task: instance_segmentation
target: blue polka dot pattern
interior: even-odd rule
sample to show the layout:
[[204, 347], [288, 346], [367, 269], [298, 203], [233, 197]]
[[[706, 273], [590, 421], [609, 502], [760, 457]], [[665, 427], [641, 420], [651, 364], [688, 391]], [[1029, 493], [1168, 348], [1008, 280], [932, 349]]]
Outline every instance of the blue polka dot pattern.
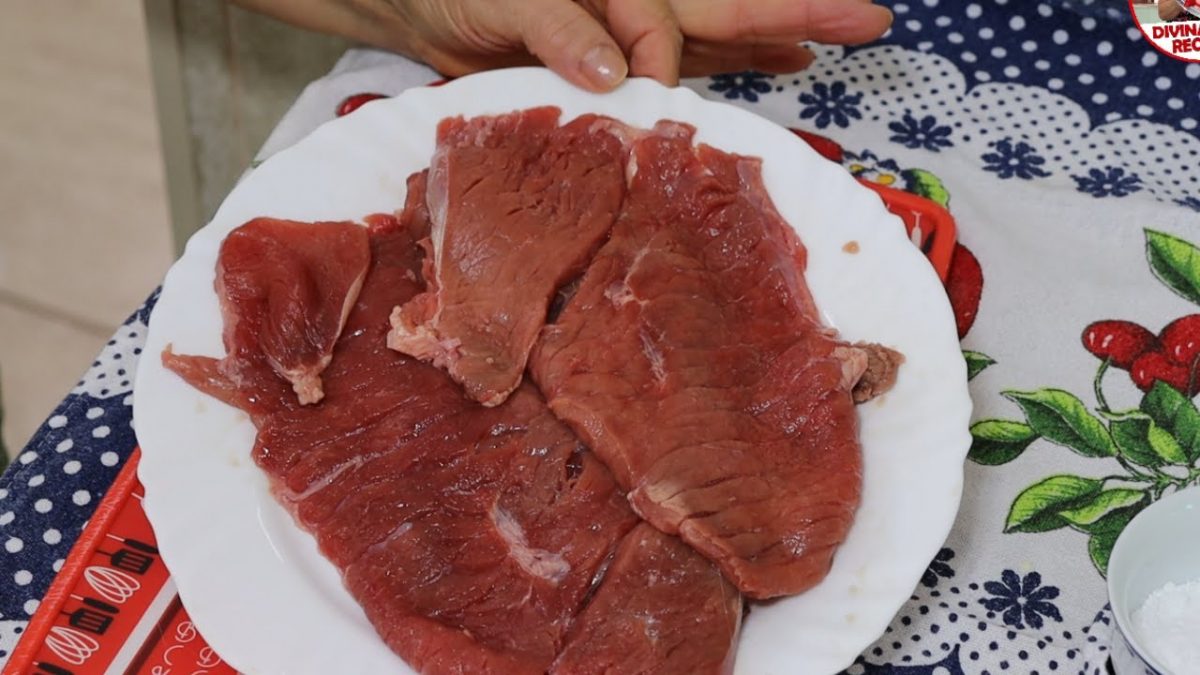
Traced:
[[[906, 606], [885, 631], [884, 636], [845, 670], [845, 675], [943, 675], [961, 673], [1029, 672], [1029, 661], [1043, 664], [1050, 672], [1066, 666], [1069, 672], [1099, 673], [1107, 658], [1107, 637], [1111, 631], [1111, 613], [1107, 607], [1096, 614], [1088, 626], [1066, 628], [1055, 604], [1061, 589], [1048, 583], [1035, 571], [1021, 575], [1012, 570], [998, 570], [991, 580], [961, 584], [954, 581], [958, 574], [949, 563], [957, 557], [951, 549], [943, 548], [931, 563], [928, 572]], [[919, 619], [933, 614], [938, 620]]]
[[[154, 296], [118, 330], [79, 385], [55, 410], [0, 479], [0, 589], [0, 621], [18, 621], [12, 627], [19, 628], [36, 610], [39, 602], [85, 524], [137, 442], [132, 427], [132, 382]], [[0, 649], [7, 651], [18, 635], [0, 628]]]
[[967, 76], [967, 84], [1011, 82], [1044, 87], [1082, 105], [1094, 124], [1121, 119], [1145, 119], [1194, 131], [1200, 121], [1193, 115], [1200, 107], [1200, 64], [1183, 64], [1158, 54], [1133, 24], [1126, 5], [1109, 1], [1041, 3], [1003, 0], [904, 0], [883, 0], [894, 12], [897, 18], [886, 40], [890, 43], [945, 57]]

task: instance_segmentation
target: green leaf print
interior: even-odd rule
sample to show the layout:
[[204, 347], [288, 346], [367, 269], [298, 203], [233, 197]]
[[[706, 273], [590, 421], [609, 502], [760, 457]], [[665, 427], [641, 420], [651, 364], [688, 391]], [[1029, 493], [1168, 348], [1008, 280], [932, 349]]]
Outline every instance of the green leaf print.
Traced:
[[1067, 526], [1069, 522], [1058, 514], [1062, 511], [1073, 509], [1084, 505], [1102, 490], [1103, 481], [1068, 475], [1059, 475], [1047, 478], [1027, 488], [1016, 497], [1006, 519], [1005, 532], [1044, 532]]
[[988, 367], [997, 363], [985, 354], [973, 351], [964, 350], [962, 352], [967, 364], [968, 380], [972, 380], [978, 374]]
[[948, 206], [950, 195], [939, 178], [928, 171], [921, 169], [909, 169], [901, 172], [901, 176], [905, 181], [906, 190], [920, 196], [931, 200], [944, 208]]
[[1193, 402], [1171, 386], [1157, 380], [1149, 392], [1144, 396], [1140, 408], [1159, 426], [1168, 431], [1181, 448], [1182, 456], [1168, 461], [1181, 464], [1190, 464], [1200, 458], [1200, 413]]
[[1117, 448], [1107, 429], [1100, 420], [1090, 414], [1080, 399], [1065, 391], [1054, 389], [1041, 389], [1031, 392], [1004, 391], [1005, 396], [1019, 405], [1025, 413], [1028, 422], [1035, 432], [1054, 443], [1064, 446], [1085, 457], [1111, 457], [1117, 455]]
[[968, 457], [974, 462], [984, 465], [1001, 465], [1016, 459], [1039, 436], [1030, 426], [1020, 422], [1004, 420], [983, 420], [971, 426], [972, 442]]
[[1120, 456], [1138, 465], [1151, 468], [1171, 463], [1176, 464], [1187, 463], [1187, 456], [1183, 448], [1171, 433], [1155, 423], [1149, 415], [1136, 413], [1111, 421], [1110, 432], [1118, 448]]
[[1141, 490], [1125, 488], [1115, 488], [1101, 491], [1085, 502], [1075, 507], [1059, 511], [1058, 515], [1073, 526], [1086, 532], [1094, 532], [1106, 529], [1105, 519], [1116, 512], [1138, 505], [1147, 499], [1147, 494]]
[[[1145, 369], [1135, 363], [1139, 355], [1148, 353], [1182, 359], [1185, 348], [1189, 359], [1193, 353], [1192, 326], [1193, 315], [1172, 321], [1157, 337], [1128, 321], [1107, 320], [1091, 323], [1082, 334], [1084, 349], [1101, 359], [1093, 380], [1094, 409], [1069, 391], [1047, 387], [1029, 391], [1005, 390], [1002, 394], [1021, 408], [1024, 420], [985, 419], [972, 425], [971, 461], [984, 465], [1001, 465], [1016, 460], [1041, 437], [1084, 457], [1102, 459], [1111, 472], [1098, 480], [1069, 474], [1049, 476], [1025, 488], [1013, 499], [1003, 527], [1006, 533], [1040, 533], [1068, 528], [1086, 534], [1089, 559], [1101, 575], [1105, 576], [1114, 545], [1129, 521], [1167, 493], [1200, 487], [1200, 409], [1189, 394], [1200, 374], [1193, 363], [1190, 382], [1176, 364], [1147, 361]], [[1165, 232], [1144, 229], [1146, 257], [1153, 274], [1173, 293], [1200, 306], [1200, 246]], [[1111, 406], [1102, 385], [1105, 374], [1126, 370], [1138, 385], [1161, 374], [1173, 384], [1156, 380], [1132, 410], [1125, 400]], [[992, 363], [984, 355], [963, 351], [971, 378]]]
[[1088, 549], [1089, 555], [1094, 565], [1102, 576], [1106, 576], [1107, 567], [1114, 545], [1121, 532], [1102, 532], [1091, 536], [1088, 541]]
[[1156, 454], [1168, 463], [1177, 464], [1190, 464], [1186, 451], [1172, 434], [1156, 424], [1151, 423], [1148, 433], [1148, 439], [1150, 446]]
[[1090, 528], [1091, 535], [1088, 542], [1089, 555], [1096, 569], [1102, 576], [1106, 575], [1107, 567], [1113, 547], [1120, 534], [1128, 523], [1143, 509], [1149, 504], [1149, 500], [1144, 500], [1130, 507], [1111, 512]]
[[1185, 240], [1164, 233], [1146, 229], [1146, 252], [1149, 264], [1155, 276], [1174, 292], [1193, 303], [1200, 304], [1200, 249]]

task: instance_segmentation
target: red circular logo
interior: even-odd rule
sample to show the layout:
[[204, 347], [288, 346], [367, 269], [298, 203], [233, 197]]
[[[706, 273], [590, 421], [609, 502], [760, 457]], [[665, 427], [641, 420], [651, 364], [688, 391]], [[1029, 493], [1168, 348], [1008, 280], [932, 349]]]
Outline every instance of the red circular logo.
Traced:
[[1200, 0], [1130, 0], [1129, 5], [1135, 23], [1149, 42], [1161, 52], [1173, 58], [1190, 62], [1200, 62]]

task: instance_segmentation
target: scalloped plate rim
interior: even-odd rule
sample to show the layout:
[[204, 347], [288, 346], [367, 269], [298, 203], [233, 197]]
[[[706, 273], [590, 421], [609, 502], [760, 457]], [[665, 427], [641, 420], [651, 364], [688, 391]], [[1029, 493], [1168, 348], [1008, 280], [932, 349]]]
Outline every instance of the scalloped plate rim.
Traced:
[[[763, 157], [763, 180], [782, 214], [800, 233], [810, 253], [807, 276], [822, 315], [849, 339], [871, 339], [899, 346], [909, 359], [894, 392], [861, 408], [864, 461], [864, 503], [827, 579], [806, 594], [754, 609], [743, 628], [736, 673], [824, 675], [843, 669], [876, 639], [904, 603], [949, 533], [960, 503], [971, 405], [951, 309], [935, 273], [876, 195], [782, 128], [738, 107], [700, 98], [695, 92], [636, 78], [607, 96], [582, 92], [541, 68], [517, 68], [467, 76], [436, 88], [411, 89], [395, 97], [369, 103], [351, 115], [325, 123], [306, 138], [266, 160], [234, 188], [210, 223], [194, 236], [168, 275], [151, 321], [145, 352], [154, 354], [173, 341], [181, 352], [220, 354], [220, 320], [212, 284], [217, 248], [227, 231], [254, 215], [317, 219], [357, 219], [371, 212], [402, 206], [406, 173], [428, 162], [435, 123], [446, 115], [495, 113], [545, 104], [560, 105], [567, 119], [584, 112], [601, 112], [643, 127], [660, 117], [694, 123], [698, 140], [726, 150]], [[194, 391], [151, 358], [143, 360], [135, 384], [134, 411], [143, 457], [138, 473], [146, 489], [145, 509], [188, 612], [218, 654], [246, 673], [411, 672], [377, 637], [314, 544], [270, 497], [265, 478], [248, 459], [253, 432], [245, 415]], [[857, 256], [839, 252], [842, 239], [859, 242]], [[223, 540], [241, 546], [239, 553], [212, 547]], [[930, 482], [941, 489], [910, 489], [915, 481]], [[879, 563], [881, 547], [891, 564]]]

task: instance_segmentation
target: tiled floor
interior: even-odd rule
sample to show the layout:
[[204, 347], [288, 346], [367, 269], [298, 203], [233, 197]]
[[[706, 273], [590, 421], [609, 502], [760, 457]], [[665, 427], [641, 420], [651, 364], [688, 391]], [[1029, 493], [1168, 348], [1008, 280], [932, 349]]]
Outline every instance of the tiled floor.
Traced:
[[0, 129], [0, 372], [5, 412], [3, 435], [11, 453], [19, 449], [58, 400], [70, 390], [116, 325], [153, 289], [171, 262], [168, 218], [140, 2], [27, 2], [23, 0], [0, 0]]

